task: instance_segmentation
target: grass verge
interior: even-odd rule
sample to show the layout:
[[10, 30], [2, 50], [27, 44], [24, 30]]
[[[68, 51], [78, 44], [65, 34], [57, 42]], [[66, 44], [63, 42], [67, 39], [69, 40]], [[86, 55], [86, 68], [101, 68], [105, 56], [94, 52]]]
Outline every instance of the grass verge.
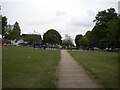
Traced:
[[12, 46], [6, 47], [7, 46], [3, 47], [3, 65], [2, 71], [3, 69], [2, 77], [3, 75], [2, 80], [3, 88], [55, 88], [56, 86], [55, 82], [56, 78], [56, 73], [55, 75], [56, 69], [56, 65], [57, 67], [60, 56], [60, 51], [58, 50], [45, 50], [35, 49], [31, 47], [10, 47]]
[[0, 44], [0, 89], [2, 89], [2, 46]]
[[96, 51], [68, 51], [76, 60], [76, 61], [84, 67], [87, 72], [91, 73], [94, 78], [106, 88], [117, 88], [118, 86], [118, 53], [114, 52], [97, 51]]

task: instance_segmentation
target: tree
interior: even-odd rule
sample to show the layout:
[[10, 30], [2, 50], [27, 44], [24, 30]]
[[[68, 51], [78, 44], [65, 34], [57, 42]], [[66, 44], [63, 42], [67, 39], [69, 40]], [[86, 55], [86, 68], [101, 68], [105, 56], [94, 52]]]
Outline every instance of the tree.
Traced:
[[92, 22], [96, 22], [96, 26], [99, 25], [107, 24], [105, 23], [108, 22], [110, 20], [116, 19], [117, 18], [117, 14], [114, 8], [111, 8], [100, 12], [98, 12], [98, 14], [96, 16], [94, 21]]
[[108, 31], [107, 35], [107, 39], [108, 43], [107, 42], [108, 48], [112, 48], [112, 49], [116, 47], [120, 47], [120, 36], [119, 38], [120, 34], [120, 26], [119, 28], [120, 24], [120, 18], [111, 20], [107, 23], [108, 27], [107, 31]]
[[14, 34], [13, 32], [14, 35], [14, 39], [19, 39], [20, 35], [21, 32], [20, 27], [18, 23], [19, 22], [15, 22], [13, 29]]
[[54, 30], [55, 29], [51, 29], [47, 31], [43, 36], [43, 42], [44, 44], [48, 43], [53, 45], [54, 44], [61, 44], [61, 38], [62, 38], [58, 31]]
[[108, 44], [107, 35], [108, 37], [107, 33], [108, 35], [108, 31], [107, 28], [108, 30], [108, 25], [107, 24], [110, 20], [117, 19], [118, 18], [117, 13], [116, 13], [114, 8], [112, 8], [99, 12], [98, 13], [95, 18], [97, 18], [93, 21], [96, 22], [94, 28], [92, 30], [92, 34], [94, 39], [94, 43], [95, 45], [93, 46], [96, 46], [102, 49], [106, 48]]
[[87, 49], [88, 47], [88, 40], [85, 36], [81, 38], [78, 40], [78, 42], [81, 46], [82, 48]]
[[76, 47], [80, 47], [80, 45], [78, 41], [80, 41], [78, 40], [84, 36], [80, 34], [78, 35], [76, 35], [75, 39]]
[[7, 25], [6, 32], [6, 34], [4, 38], [7, 40], [7, 39], [10, 40], [12, 39], [10, 38], [14, 36], [11, 34], [11, 33], [13, 29], [12, 30], [12, 25], [8, 24], [10, 25]]
[[101, 49], [109, 48], [113, 49], [116, 48], [120, 48], [120, 36], [119, 38], [120, 34], [120, 15], [119, 15], [116, 13], [114, 8], [112, 8], [99, 12], [98, 13], [95, 18], [94, 23], [95, 21], [95, 25], [92, 30], [93, 31], [87, 31], [85, 35], [79, 39], [80, 36], [76, 36], [75, 41], [77, 46], [78, 45], [83, 46], [81, 47], [85, 49], [90, 48], [97, 47]]
[[2, 15], [0, 15], [0, 35], [2, 35]]
[[86, 39], [87, 37], [88, 42], [88, 46], [89, 48], [92, 47], [90, 48], [94, 47], [95, 42], [93, 41], [95, 41], [92, 34], [92, 31], [87, 31], [85, 35]]
[[4, 38], [11, 40], [17, 39], [15, 40], [20, 39], [20, 34], [21, 30], [19, 25], [18, 22], [15, 22], [15, 23], [12, 30], [9, 30], [7, 36]]
[[16, 40], [20, 38], [20, 34], [21, 32], [20, 27], [18, 23], [19, 22], [15, 22], [14, 26], [13, 27], [12, 29], [12, 25], [8, 24], [10, 25], [7, 25], [7, 19], [5, 15], [3, 18], [2, 16], [2, 38], [4, 38], [6, 40], [12, 40], [16, 39]]
[[70, 37], [67, 33], [65, 36], [65, 38], [66, 39], [62, 40], [62, 45], [63, 47], [72, 48], [70, 47], [75, 46], [73, 45], [73, 41], [71, 37], [71, 35]]
[[7, 23], [7, 19], [5, 15], [3, 18], [2, 16], [2, 38], [4, 38], [6, 34]]

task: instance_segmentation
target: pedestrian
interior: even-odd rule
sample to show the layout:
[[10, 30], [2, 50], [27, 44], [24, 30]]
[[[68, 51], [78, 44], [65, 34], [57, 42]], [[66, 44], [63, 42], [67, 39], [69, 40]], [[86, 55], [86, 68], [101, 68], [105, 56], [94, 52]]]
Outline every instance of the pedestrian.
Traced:
[[35, 49], [35, 42], [33, 46]]

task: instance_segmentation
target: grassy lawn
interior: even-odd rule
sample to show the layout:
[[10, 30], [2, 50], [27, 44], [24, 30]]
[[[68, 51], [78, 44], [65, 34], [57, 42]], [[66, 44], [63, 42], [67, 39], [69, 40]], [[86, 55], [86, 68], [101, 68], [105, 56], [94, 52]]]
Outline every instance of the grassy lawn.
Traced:
[[76, 60], [76, 61], [84, 67], [87, 72], [91, 73], [93, 77], [95, 77], [98, 82], [99, 80], [99, 84], [100, 83], [106, 88], [117, 88], [118, 86], [118, 53], [114, 52], [110, 52], [98, 51], [68, 51]]
[[2, 86], [2, 46], [0, 46], [0, 90]]
[[3, 83], [3, 88], [55, 88], [56, 86], [56, 67], [60, 58], [60, 51], [58, 50], [45, 50], [35, 49], [31, 47], [12, 47], [8, 46], [10, 47], [3, 47], [3, 59], [2, 64], [3, 62], [3, 69], [2, 67], [3, 73], [2, 72], [3, 78], [2, 76], [3, 80], [2, 85]]

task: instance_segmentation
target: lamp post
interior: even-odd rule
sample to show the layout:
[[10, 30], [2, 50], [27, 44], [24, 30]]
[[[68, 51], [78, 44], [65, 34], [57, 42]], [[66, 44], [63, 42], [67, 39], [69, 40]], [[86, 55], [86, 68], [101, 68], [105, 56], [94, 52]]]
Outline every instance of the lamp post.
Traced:
[[2, 36], [2, 18], [1, 9], [1, 5], [0, 7], [0, 39]]
[[120, 16], [120, 0], [118, 3], [118, 13]]

